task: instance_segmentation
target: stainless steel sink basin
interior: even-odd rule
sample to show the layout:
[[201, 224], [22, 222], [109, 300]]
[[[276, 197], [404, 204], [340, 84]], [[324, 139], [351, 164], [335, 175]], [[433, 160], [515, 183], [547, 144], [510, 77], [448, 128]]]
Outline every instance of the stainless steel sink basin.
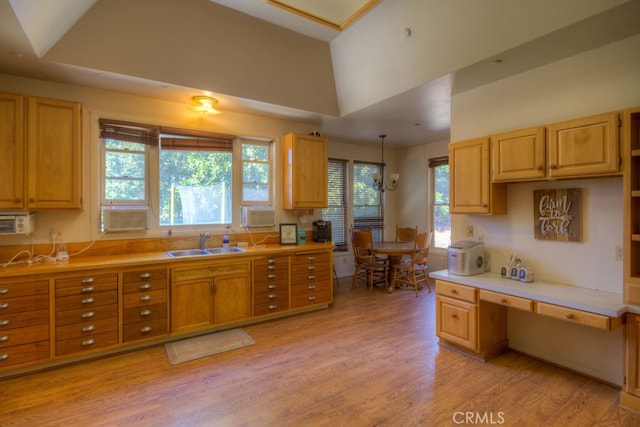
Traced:
[[207, 250], [195, 249], [190, 249], [186, 250], [178, 250], [166, 252], [169, 256], [174, 258], [181, 257], [195, 256], [202, 255], [210, 255], [210, 254]]
[[172, 251], [168, 251], [167, 253], [170, 257], [174, 258], [196, 256], [218, 255], [221, 254], [237, 253], [246, 252], [246, 250], [238, 247], [230, 247], [226, 248], [220, 247], [215, 247], [217, 248], [197, 249], [178, 250]]
[[246, 250], [239, 247], [228, 247], [227, 248], [221, 247], [211, 248], [207, 248], [206, 251], [213, 255], [218, 254], [237, 253], [246, 252]]

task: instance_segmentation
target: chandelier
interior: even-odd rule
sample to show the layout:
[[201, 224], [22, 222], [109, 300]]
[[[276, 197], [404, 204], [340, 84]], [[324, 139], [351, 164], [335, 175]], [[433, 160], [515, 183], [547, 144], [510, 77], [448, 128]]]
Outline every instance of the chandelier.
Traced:
[[[387, 190], [391, 191], [396, 190], [397, 186], [397, 182], [399, 178], [399, 174], [395, 173], [390, 174], [389, 177], [391, 184], [385, 183], [383, 176], [379, 173], [372, 174], [373, 182], [373, 186], [376, 190], [383, 191]], [[384, 172], [384, 138], [387, 136], [383, 134], [378, 136], [381, 138], [381, 155], [380, 172]]]

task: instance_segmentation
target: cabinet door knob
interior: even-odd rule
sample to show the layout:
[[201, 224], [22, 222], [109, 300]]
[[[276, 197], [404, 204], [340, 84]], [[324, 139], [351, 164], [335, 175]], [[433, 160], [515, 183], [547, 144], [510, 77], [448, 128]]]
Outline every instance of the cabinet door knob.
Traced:
[[451, 318], [456, 319], [458, 318], [458, 315], [454, 313], [452, 315], [451, 313]]
[[568, 319], [572, 320], [576, 317], [571, 313], [568, 313], [564, 316]]
[[503, 298], [499, 301], [503, 304], [505, 304], [509, 301], [505, 298]]
[[548, 167], [551, 169], [555, 169], [558, 167], [554, 164], [552, 164]]

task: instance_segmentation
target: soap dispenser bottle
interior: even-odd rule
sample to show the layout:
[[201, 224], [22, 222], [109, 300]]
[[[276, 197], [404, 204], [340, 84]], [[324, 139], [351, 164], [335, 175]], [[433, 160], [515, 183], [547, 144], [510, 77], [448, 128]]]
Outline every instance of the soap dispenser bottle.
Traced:
[[224, 248], [228, 248], [230, 244], [230, 238], [228, 233], [229, 227], [227, 226], [225, 230], [225, 233], [223, 237], [223, 246]]

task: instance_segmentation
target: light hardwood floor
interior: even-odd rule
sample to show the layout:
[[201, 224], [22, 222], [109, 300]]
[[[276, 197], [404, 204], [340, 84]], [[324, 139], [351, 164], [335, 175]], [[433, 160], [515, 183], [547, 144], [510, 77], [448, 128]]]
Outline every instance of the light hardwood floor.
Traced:
[[484, 364], [439, 346], [435, 335], [434, 294], [399, 290], [391, 295], [378, 288], [370, 297], [363, 283], [352, 293], [349, 278], [342, 278], [333, 308], [285, 319], [244, 327], [257, 343], [253, 346], [171, 367], [162, 346], [0, 381], [0, 426], [423, 426], [489, 425], [520, 426], [640, 426], [640, 414], [619, 408], [618, 389], [511, 351]]

